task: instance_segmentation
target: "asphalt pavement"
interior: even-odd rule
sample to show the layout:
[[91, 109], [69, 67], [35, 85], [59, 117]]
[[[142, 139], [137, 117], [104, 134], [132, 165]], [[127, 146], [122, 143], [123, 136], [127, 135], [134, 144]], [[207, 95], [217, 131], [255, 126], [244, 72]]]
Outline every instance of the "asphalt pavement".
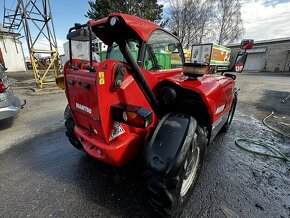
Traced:
[[[65, 136], [61, 119], [60, 124], [42, 133], [18, 143], [0, 155], [0, 217], [155, 217], [156, 215], [146, 201], [146, 194], [142, 177], [142, 161], [140, 157], [122, 168], [117, 168], [106, 165], [75, 149], [71, 146]], [[220, 133], [207, 149], [207, 154], [200, 177], [192, 196], [184, 210], [182, 217], [225, 217], [229, 218], [238, 217], [290, 217], [290, 164], [276, 159], [255, 155], [239, 149], [234, 143], [235, 138], [242, 136], [259, 138], [271, 143], [290, 156], [290, 142], [270, 131], [262, 125], [261, 119], [275, 108], [278, 115], [285, 116], [284, 123], [289, 123], [289, 116], [288, 112], [290, 101], [278, 107], [274, 107], [290, 90], [288, 91], [290, 78], [267, 76], [267, 82], [263, 82], [265, 78], [245, 75], [239, 77], [237, 83], [242, 89], [240, 93], [238, 107], [232, 125], [227, 133]], [[271, 121], [275, 124], [275, 118]]]
[[20, 111], [15, 117], [3, 120], [0, 121], [0, 153], [26, 140], [31, 139], [39, 135], [57, 128], [63, 126], [64, 120], [63, 113], [67, 103], [64, 91], [55, 86], [45, 86], [43, 90], [37, 89], [35, 87], [35, 81], [33, 78], [33, 73], [29, 71], [27, 72], [18, 72], [8, 73], [8, 77], [10, 81], [14, 93], [20, 100], [22, 105], [23, 105]]

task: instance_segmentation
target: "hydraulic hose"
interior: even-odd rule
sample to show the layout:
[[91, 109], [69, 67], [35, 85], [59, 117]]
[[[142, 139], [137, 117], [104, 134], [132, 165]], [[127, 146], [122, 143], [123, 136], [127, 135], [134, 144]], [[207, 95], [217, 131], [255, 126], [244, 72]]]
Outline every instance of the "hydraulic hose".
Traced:
[[272, 116], [274, 116], [274, 112], [271, 113], [266, 117], [262, 120], [263, 124], [268, 128], [274, 132], [275, 132], [282, 135], [284, 138], [284, 139], [286, 138], [290, 139], [290, 135], [285, 134], [279, 130], [273, 127], [266, 123], [266, 120]]
[[[266, 156], [280, 159], [290, 163], [290, 157], [288, 157], [283, 153], [279, 150], [273, 146], [259, 139], [252, 139], [248, 138], [244, 137], [246, 138], [238, 138], [235, 140], [235, 144], [240, 148], [244, 150], [255, 154], [262, 155]], [[290, 135], [288, 135], [277, 129], [269, 125], [266, 121], [269, 118], [274, 115], [274, 112], [272, 112], [262, 120], [263, 124], [272, 131], [282, 135], [284, 138], [285, 140], [286, 138], [290, 139]], [[245, 142], [249, 143], [254, 144], [259, 147], [263, 147], [265, 149], [269, 151], [269, 153], [267, 152], [262, 152], [255, 149], [249, 147], [244, 144]]]
[[[287, 161], [290, 162], [290, 158], [288, 157], [283, 153], [277, 149], [275, 147], [260, 140], [258, 140], [247, 138], [238, 138], [235, 140], [235, 144], [240, 148], [249, 152], [257, 154], [275, 158], [281, 159], [287, 162]], [[261, 152], [246, 146], [245, 146], [240, 142], [246, 142], [254, 144], [258, 146], [266, 148], [271, 153]]]

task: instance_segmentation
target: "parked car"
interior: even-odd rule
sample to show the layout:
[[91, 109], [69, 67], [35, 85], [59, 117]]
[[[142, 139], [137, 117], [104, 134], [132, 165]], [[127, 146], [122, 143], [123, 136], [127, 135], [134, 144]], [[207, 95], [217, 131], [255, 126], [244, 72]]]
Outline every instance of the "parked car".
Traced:
[[21, 106], [20, 105], [20, 101], [18, 97], [14, 96], [12, 89], [8, 80], [7, 76], [5, 72], [6, 68], [1, 65], [3, 64], [0, 64], [0, 120], [15, 116], [19, 111]]

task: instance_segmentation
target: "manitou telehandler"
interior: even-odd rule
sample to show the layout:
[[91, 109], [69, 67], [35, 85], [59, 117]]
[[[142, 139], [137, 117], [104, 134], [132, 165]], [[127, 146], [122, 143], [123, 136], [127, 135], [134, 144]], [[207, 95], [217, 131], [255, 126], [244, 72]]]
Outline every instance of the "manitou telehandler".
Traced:
[[[162, 29], [158, 25], [137, 17], [119, 13], [111, 13], [108, 17], [97, 21], [91, 21], [83, 25], [77, 24], [69, 30], [67, 37], [70, 45], [70, 60], [64, 65], [64, 79], [68, 106], [65, 112], [67, 135], [70, 141], [76, 148], [84, 151], [93, 157], [105, 163], [117, 166], [121, 166], [136, 157], [144, 156], [144, 176], [149, 194], [149, 202], [159, 213], [174, 216], [180, 214], [196, 183], [200, 173], [207, 144], [214, 138], [221, 129], [227, 130], [232, 121], [237, 101], [237, 91], [235, 87], [235, 75], [225, 72], [221, 75], [211, 74], [206, 73], [207, 65], [200, 63], [185, 63], [182, 45], [176, 36]], [[89, 60], [72, 59], [71, 40], [88, 41], [92, 51], [92, 40], [97, 37], [108, 45], [106, 60], [99, 62], [92, 61], [92, 54]], [[246, 50], [252, 46], [252, 40], [243, 41], [242, 46], [245, 50], [237, 58], [233, 69], [242, 70], [247, 56]]]

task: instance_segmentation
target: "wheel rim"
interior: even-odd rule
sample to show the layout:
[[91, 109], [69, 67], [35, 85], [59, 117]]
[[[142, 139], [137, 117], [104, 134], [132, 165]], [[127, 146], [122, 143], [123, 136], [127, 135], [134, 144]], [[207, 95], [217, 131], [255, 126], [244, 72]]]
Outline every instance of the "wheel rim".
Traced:
[[197, 146], [193, 152], [192, 151], [192, 156], [189, 165], [186, 159], [184, 166], [186, 173], [185, 179], [183, 180], [181, 188], [180, 195], [182, 196], [186, 195], [186, 194], [192, 185], [193, 182], [196, 177], [198, 167], [200, 160], [200, 148], [198, 147]]

